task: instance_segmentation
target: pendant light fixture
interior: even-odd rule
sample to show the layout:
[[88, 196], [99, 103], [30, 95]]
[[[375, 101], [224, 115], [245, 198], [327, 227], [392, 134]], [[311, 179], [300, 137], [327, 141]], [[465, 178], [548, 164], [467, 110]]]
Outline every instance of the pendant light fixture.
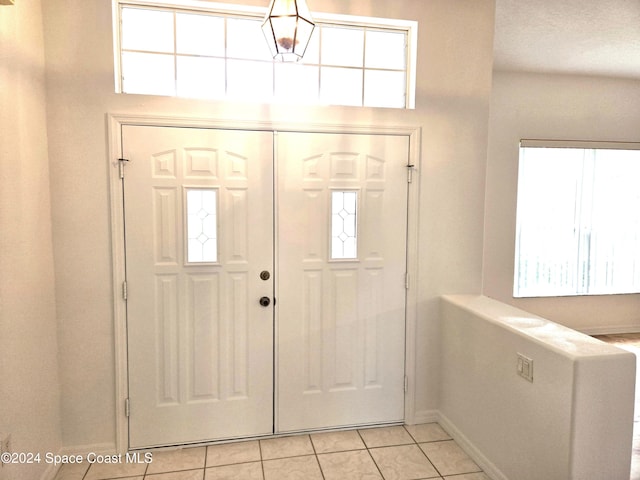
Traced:
[[313, 31], [315, 27], [305, 0], [271, 0], [265, 19], [262, 26], [263, 32], [271, 50], [273, 57], [285, 61], [299, 61], [304, 55]]

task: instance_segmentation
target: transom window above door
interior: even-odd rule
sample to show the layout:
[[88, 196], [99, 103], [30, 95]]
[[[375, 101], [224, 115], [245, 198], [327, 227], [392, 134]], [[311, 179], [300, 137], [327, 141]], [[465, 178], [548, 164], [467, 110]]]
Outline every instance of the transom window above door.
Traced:
[[114, 0], [114, 20], [116, 92], [121, 93], [264, 102], [398, 108], [414, 108], [417, 22], [409, 21], [313, 13], [316, 27], [302, 62], [284, 63], [273, 60], [261, 29], [266, 8], [234, 6], [198, 1], [160, 1]]

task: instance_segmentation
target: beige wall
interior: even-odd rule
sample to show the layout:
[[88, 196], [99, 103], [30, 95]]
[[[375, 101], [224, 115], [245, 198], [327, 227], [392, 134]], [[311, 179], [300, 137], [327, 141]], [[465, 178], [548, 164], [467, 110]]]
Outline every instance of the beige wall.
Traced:
[[[111, 262], [106, 113], [130, 113], [204, 117], [213, 119], [342, 124], [418, 126], [422, 127], [419, 278], [414, 287], [419, 289], [418, 335], [408, 340], [417, 344], [416, 412], [423, 418], [438, 407], [439, 335], [438, 295], [444, 293], [481, 293], [484, 185], [491, 76], [494, 0], [436, 0], [360, 1], [314, 0], [313, 9], [319, 11], [419, 20], [417, 107], [412, 111], [334, 107], [312, 108], [291, 108], [114, 94], [111, 12], [110, 2], [102, 0], [61, 0], [43, 3], [48, 80], [48, 124], [57, 290], [64, 445], [71, 447], [112, 448], [115, 440], [114, 341], [111, 275]], [[255, 0], [249, 3], [264, 6], [267, 1]]]
[[[53, 257], [46, 126], [44, 60], [41, 7], [39, 0], [21, 0], [14, 6], [0, 6], [0, 376], [0, 434], [11, 434], [12, 449], [17, 452], [58, 452], [61, 446], [61, 438]], [[40, 479], [48, 466], [43, 464], [3, 466], [6, 479]]]
[[514, 263], [518, 150], [519, 140], [523, 138], [536, 139], [604, 140], [640, 142], [640, 81], [591, 77], [495, 72], [492, 93], [488, 157], [483, 286], [484, 294], [570, 327], [592, 333], [640, 330], [640, 294], [630, 295], [518, 299], [512, 298]]
[[[418, 126], [422, 128], [420, 195], [418, 311], [417, 345], [416, 411], [423, 419], [440, 406], [439, 294], [480, 292], [571, 327], [594, 331], [640, 328], [640, 295], [602, 297], [516, 300], [511, 298], [514, 241], [518, 143], [519, 138], [543, 138], [638, 141], [637, 127], [640, 123], [640, 83], [636, 81], [497, 72], [491, 80], [494, 0], [438, 0], [360, 1], [316, 0], [312, 8], [318, 11], [408, 19], [420, 21], [416, 110], [409, 111], [332, 107], [296, 109], [258, 105], [114, 94], [111, 3], [103, 0], [64, 0], [43, 3], [42, 17], [38, 0], [20, 0], [15, 7], [0, 7], [0, 215], [0, 367], [3, 374], [0, 403], [12, 407], [0, 409], [0, 432], [11, 431], [15, 449], [57, 450], [62, 443], [69, 448], [113, 449], [115, 440], [115, 376], [106, 113], [122, 113], [187, 116], [215, 119], [367, 125]], [[46, 49], [47, 95], [45, 104], [42, 22]], [[20, 474], [36, 479], [38, 472], [21, 468]], [[263, 0], [233, 1], [263, 6]], [[60, 423], [58, 384], [63, 392]]]
[[[442, 374], [441, 423], [480, 464], [485, 472], [495, 480], [627, 480], [630, 475], [633, 428], [636, 358], [634, 354], [484, 296], [468, 295], [451, 295], [442, 299], [442, 339], [443, 359]], [[532, 360], [532, 382], [517, 375], [517, 360], [519, 353]]]

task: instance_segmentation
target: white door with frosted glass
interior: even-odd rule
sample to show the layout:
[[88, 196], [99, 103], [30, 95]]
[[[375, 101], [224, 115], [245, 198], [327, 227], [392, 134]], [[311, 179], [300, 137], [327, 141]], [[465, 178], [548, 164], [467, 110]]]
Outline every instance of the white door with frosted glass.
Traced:
[[[123, 172], [126, 254], [128, 363], [130, 415], [129, 420], [129, 448], [136, 448], [207, 441], [273, 433], [273, 304], [265, 307], [259, 303], [261, 296], [271, 300], [273, 293], [273, 207], [272, 133], [165, 127], [122, 126], [123, 155], [128, 161]], [[261, 278], [261, 271], [271, 272], [268, 279]]]
[[[307, 429], [402, 421], [404, 400], [405, 257], [406, 229], [408, 137], [277, 133], [277, 159], [273, 159], [273, 133], [187, 128], [123, 126], [123, 156], [128, 159], [123, 180], [126, 241], [127, 319], [130, 414], [129, 421], [130, 448], [189, 443]], [[278, 279], [276, 345], [274, 339], [274, 303], [264, 307], [258, 300], [273, 297], [274, 279]], [[276, 182], [277, 214], [274, 218], [274, 163], [279, 168]], [[277, 225], [277, 266], [274, 270], [274, 219]], [[273, 355], [279, 364], [274, 384]], [[274, 420], [274, 394], [278, 404]]]
[[277, 336], [278, 390], [277, 425], [280, 432], [403, 421], [404, 415], [406, 257], [408, 137], [383, 135], [346, 135], [299, 133], [278, 133], [276, 142], [278, 155], [277, 262]]

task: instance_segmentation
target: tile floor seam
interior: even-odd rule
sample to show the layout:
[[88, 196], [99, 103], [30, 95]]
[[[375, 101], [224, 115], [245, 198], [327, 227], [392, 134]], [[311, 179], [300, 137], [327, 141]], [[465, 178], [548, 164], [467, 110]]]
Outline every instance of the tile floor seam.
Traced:
[[[355, 448], [340, 450], [336, 451], [332, 451], [316, 453], [316, 455], [325, 455], [333, 453], [353, 452], [356, 452], [364, 450], [368, 450], [368, 448], [364, 447], [366, 448]], [[383, 448], [381, 447], [374, 447], [377, 448]]]
[[433, 467], [436, 472], [440, 477], [440, 478], [444, 478], [444, 476], [440, 471], [435, 464], [429, 457], [425, 451], [420, 447], [420, 444], [417, 444], [417, 445], [419, 449]]
[[[414, 441], [414, 443], [418, 448], [421, 453], [422, 453], [429, 463], [434, 469], [435, 471], [441, 479], [444, 478], [433, 462], [428, 456], [424, 450], [420, 447], [420, 443], [417, 440], [406, 427], [406, 425], [402, 425], [405, 430]], [[431, 442], [423, 442], [426, 443], [433, 443]], [[432, 477], [435, 478], [437, 479], [437, 477]]]
[[380, 468], [373, 457], [367, 444], [364, 438], [361, 433], [361, 430], [357, 430], [359, 436], [360, 436], [361, 440], [365, 446], [365, 451], [366, 449], [367, 453], [373, 462], [377, 469], [379, 473], [382, 480], [385, 480], [384, 476]]
[[[413, 442], [417, 444], [418, 443], [416, 439], [406, 427], [406, 425], [402, 425], [402, 426], [406, 432], [410, 437], [413, 441]], [[420, 480], [419, 478], [418, 480]]]
[[315, 455], [316, 462], [318, 466], [322, 480], [326, 480], [324, 473], [324, 472], [321, 465], [319, 461], [319, 459], [317, 455]]
[[367, 449], [367, 452], [369, 456], [372, 460], [382, 479], [382, 480], [386, 480], [385, 479], [384, 475], [380, 467], [373, 456], [370, 451], [370, 449]]
[[319, 469], [322, 480], [326, 480], [325, 477], [324, 472], [321, 465], [319, 460], [318, 455], [315, 444], [313, 440], [313, 437], [310, 433], [309, 438], [309, 440], [311, 444], [315, 459]]
[[[263, 460], [246, 460], [248, 461], [243, 461], [225, 464], [208, 466], [209, 467], [202, 467], [206, 470], [219, 467], [227, 467], [233, 465], [243, 465], [260, 462], [263, 462]], [[157, 472], [160, 473], [176, 473], [174, 472]], [[275, 460], [279, 460], [277, 459], [268, 459], [264, 461]], [[200, 468], [194, 468], [192, 469], [185, 469], [188, 470], [195, 470]], [[297, 456], [301, 456], [303, 455], [299, 455]]]
[[[204, 480], [206, 473], [206, 467], [198, 468], [192, 468], [188, 469], [171, 471], [151, 473], [145, 473], [142, 480], [152, 480], [154, 476], [163, 475], [173, 473], [186, 472], [193, 471], [197, 471], [202, 470], [202, 480]], [[122, 477], [122, 480], [127, 480], [127, 478], [137, 478], [137, 476], [133, 476], [131, 477]], [[111, 480], [120, 480], [120, 477], [115, 479], [108, 479]]]
[[[280, 457], [275, 458], [271, 458], [263, 460], [261, 461], [265, 462], [268, 462], [276, 460], [280, 460], [284, 459], [295, 458], [310, 456], [316, 454], [306, 453], [302, 453], [300, 454], [288, 455]], [[252, 463], [250, 462], [239, 462], [242, 463]]]
[[[207, 468], [208, 467], [203, 466], [201, 467], [197, 467], [183, 468], [172, 470], [165, 470], [157, 472], [148, 472], [148, 467], [146, 470], [144, 474], [141, 475], [145, 476], [150, 476], [159, 474], [178, 473], [186, 471], [199, 470], [203, 470]], [[136, 475], [131, 476], [135, 478]], [[245, 462], [243, 463], [247, 463], [249, 462]], [[128, 477], [124, 477], [122, 478], [126, 478]]]
[[435, 464], [418, 444], [417, 445], [420, 451], [425, 456], [436, 472], [441, 478], [444, 478], [444, 476], [436, 466]]
[[[260, 457], [260, 467], [262, 475], [262, 480], [265, 480], [266, 476], [265, 477], [264, 463], [262, 447], [262, 441], [258, 439], [258, 445]], [[205, 480], [206, 478], [206, 473], [205, 475]]]

